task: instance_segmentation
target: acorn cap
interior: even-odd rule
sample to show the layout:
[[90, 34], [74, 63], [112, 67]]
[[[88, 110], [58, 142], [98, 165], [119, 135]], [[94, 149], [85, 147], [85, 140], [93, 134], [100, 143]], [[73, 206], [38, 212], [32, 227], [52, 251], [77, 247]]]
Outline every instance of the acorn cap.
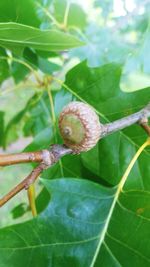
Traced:
[[87, 104], [81, 102], [75, 101], [73, 101], [66, 106], [61, 113], [59, 119], [59, 127], [61, 135], [66, 146], [72, 149], [74, 153], [79, 153], [83, 151], [87, 151], [94, 147], [100, 138], [101, 128], [101, 124], [100, 124], [98, 115], [95, 112], [92, 107]]

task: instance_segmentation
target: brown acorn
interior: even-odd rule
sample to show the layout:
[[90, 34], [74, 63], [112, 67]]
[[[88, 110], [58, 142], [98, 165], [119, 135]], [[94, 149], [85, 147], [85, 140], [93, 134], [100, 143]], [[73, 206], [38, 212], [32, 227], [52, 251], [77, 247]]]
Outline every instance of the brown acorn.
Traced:
[[87, 151], [94, 147], [100, 138], [101, 129], [101, 125], [99, 121], [99, 118], [91, 106], [81, 102], [75, 101], [70, 103], [65, 107], [64, 108], [60, 115], [59, 120], [59, 127], [61, 135], [66, 146], [70, 148], [75, 152], [73, 153], [79, 153], [83, 151]]

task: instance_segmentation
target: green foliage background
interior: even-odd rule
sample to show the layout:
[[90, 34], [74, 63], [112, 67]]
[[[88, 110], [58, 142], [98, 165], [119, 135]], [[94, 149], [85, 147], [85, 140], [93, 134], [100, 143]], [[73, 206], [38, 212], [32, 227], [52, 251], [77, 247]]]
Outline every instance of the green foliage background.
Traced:
[[[128, 1], [121, 1], [124, 14], [117, 16], [114, 7], [114, 1], [107, 0], [101, 1], [97, 0], [89, 1], [90, 7], [89, 11], [83, 9], [79, 1], [55, 0], [0, 0], [0, 6], [0, 149], [1, 153], [10, 153], [24, 151], [33, 151], [46, 148], [52, 143], [62, 143], [57, 124], [59, 114], [64, 106], [72, 100], [78, 100], [86, 102], [94, 107], [102, 123], [110, 122], [140, 110], [150, 101], [150, 24], [149, 20], [150, 2], [135, 0], [133, 10], [128, 9]], [[36, 185], [37, 195], [36, 203], [39, 215], [33, 220], [26, 198], [26, 192], [22, 192], [0, 210], [0, 267], [18, 267], [22, 266], [55, 267], [65, 266], [78, 267], [111, 267], [150, 266], [150, 243], [149, 239], [150, 225], [150, 167], [149, 163], [150, 155], [150, 149], [145, 149], [135, 165], [126, 182], [124, 190], [120, 195], [111, 213], [112, 206], [119, 181], [136, 151], [146, 139], [146, 134], [137, 124], [100, 140], [98, 144], [91, 151], [77, 155], [68, 155], [51, 168], [46, 170]], [[0, 169], [0, 194], [3, 195], [32, 170], [33, 164], [22, 165], [16, 166], [11, 166]]]

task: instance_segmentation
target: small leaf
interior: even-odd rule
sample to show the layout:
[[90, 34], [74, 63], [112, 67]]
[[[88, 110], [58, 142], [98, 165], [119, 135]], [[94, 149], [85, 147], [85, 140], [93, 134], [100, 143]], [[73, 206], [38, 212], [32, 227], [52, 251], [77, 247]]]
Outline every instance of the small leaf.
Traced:
[[26, 213], [27, 209], [27, 204], [25, 203], [20, 203], [20, 204], [16, 206], [16, 207], [11, 210], [11, 212], [13, 219], [16, 219], [22, 216]]

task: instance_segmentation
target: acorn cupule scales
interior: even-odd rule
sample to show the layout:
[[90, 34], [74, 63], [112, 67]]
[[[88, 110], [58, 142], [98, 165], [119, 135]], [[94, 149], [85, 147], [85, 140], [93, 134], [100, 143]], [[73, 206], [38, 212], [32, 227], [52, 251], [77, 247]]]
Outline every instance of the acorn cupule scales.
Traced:
[[72, 149], [75, 153], [79, 153], [83, 151], [87, 151], [94, 147], [100, 138], [101, 128], [101, 124], [100, 124], [98, 115], [95, 112], [92, 107], [87, 104], [77, 101], [73, 101], [66, 106], [61, 113], [59, 119], [59, 125], [60, 133], [66, 146], [67, 146]]

